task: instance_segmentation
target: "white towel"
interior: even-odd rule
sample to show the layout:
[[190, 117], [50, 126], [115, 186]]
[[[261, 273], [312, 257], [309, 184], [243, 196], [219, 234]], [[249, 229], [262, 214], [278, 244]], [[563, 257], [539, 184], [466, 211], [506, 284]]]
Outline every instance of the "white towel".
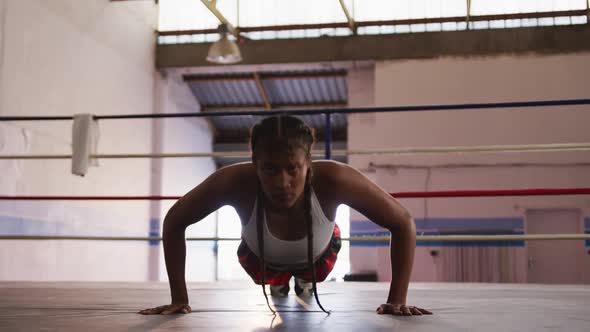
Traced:
[[98, 125], [98, 121], [94, 119], [92, 114], [75, 114], [72, 130], [72, 173], [76, 175], [83, 176], [85, 175], [89, 166], [98, 166], [98, 160], [95, 158], [90, 158], [91, 155], [96, 155], [99, 135]]

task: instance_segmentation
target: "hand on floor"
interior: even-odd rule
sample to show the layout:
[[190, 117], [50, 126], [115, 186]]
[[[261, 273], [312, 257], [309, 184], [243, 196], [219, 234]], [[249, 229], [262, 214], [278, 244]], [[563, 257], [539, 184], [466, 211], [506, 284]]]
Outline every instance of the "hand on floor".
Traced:
[[433, 313], [425, 309], [420, 308], [403, 304], [394, 304], [386, 303], [388, 304], [383, 304], [376, 310], [378, 314], [389, 314], [399, 316], [425, 315], [423, 314], [429, 315]]
[[167, 315], [177, 313], [187, 314], [191, 312], [191, 307], [187, 304], [171, 304], [169, 305], [165, 305], [153, 308], [145, 309], [138, 312], [139, 314], [148, 315], [153, 315], [158, 314]]

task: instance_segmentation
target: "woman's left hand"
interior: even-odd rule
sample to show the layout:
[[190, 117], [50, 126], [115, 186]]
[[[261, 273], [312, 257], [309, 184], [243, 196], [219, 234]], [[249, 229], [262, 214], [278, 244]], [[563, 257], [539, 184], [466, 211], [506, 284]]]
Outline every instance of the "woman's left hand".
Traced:
[[407, 316], [418, 315], [416, 316], [425, 315], [430, 315], [433, 313], [425, 309], [420, 308], [413, 306], [402, 304], [395, 304], [388, 303], [380, 305], [377, 309], [377, 314], [389, 314], [399, 316]]

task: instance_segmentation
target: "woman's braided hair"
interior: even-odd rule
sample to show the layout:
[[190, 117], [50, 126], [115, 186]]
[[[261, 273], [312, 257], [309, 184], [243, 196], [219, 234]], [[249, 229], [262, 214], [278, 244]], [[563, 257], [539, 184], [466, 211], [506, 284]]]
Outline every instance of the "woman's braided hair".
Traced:
[[[301, 120], [293, 116], [275, 116], [268, 117], [252, 127], [251, 134], [250, 144], [254, 160], [256, 157], [256, 152], [262, 148], [272, 151], [283, 151], [287, 152], [297, 148], [302, 148], [305, 152], [308, 159], [311, 160], [311, 149], [315, 139], [314, 131]], [[317, 292], [315, 266], [313, 258], [313, 232], [311, 210], [311, 188], [312, 170], [310, 166], [306, 176], [304, 191], [304, 198], [305, 220], [307, 229], [308, 249], [308, 263], [312, 278], [313, 291], [317, 303], [324, 312], [328, 313], [321, 304]], [[265, 197], [260, 184], [258, 181], [256, 214], [257, 220], [257, 233], [261, 265], [261, 280], [264, 295], [268, 306], [273, 313], [275, 312], [270, 306], [265, 287], [265, 276], [266, 264], [264, 254], [263, 222]]]

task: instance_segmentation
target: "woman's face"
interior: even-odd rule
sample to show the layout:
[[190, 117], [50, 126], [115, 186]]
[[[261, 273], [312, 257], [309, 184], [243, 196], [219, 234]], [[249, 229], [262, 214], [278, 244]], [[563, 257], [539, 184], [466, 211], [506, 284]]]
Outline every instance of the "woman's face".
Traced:
[[301, 148], [294, 148], [289, 151], [279, 151], [273, 152], [266, 149], [259, 149], [256, 154], [256, 158], [254, 161], [263, 191], [272, 206], [279, 209], [287, 209], [293, 207], [304, 191], [306, 176], [310, 165], [310, 161], [307, 157], [306, 152]]

